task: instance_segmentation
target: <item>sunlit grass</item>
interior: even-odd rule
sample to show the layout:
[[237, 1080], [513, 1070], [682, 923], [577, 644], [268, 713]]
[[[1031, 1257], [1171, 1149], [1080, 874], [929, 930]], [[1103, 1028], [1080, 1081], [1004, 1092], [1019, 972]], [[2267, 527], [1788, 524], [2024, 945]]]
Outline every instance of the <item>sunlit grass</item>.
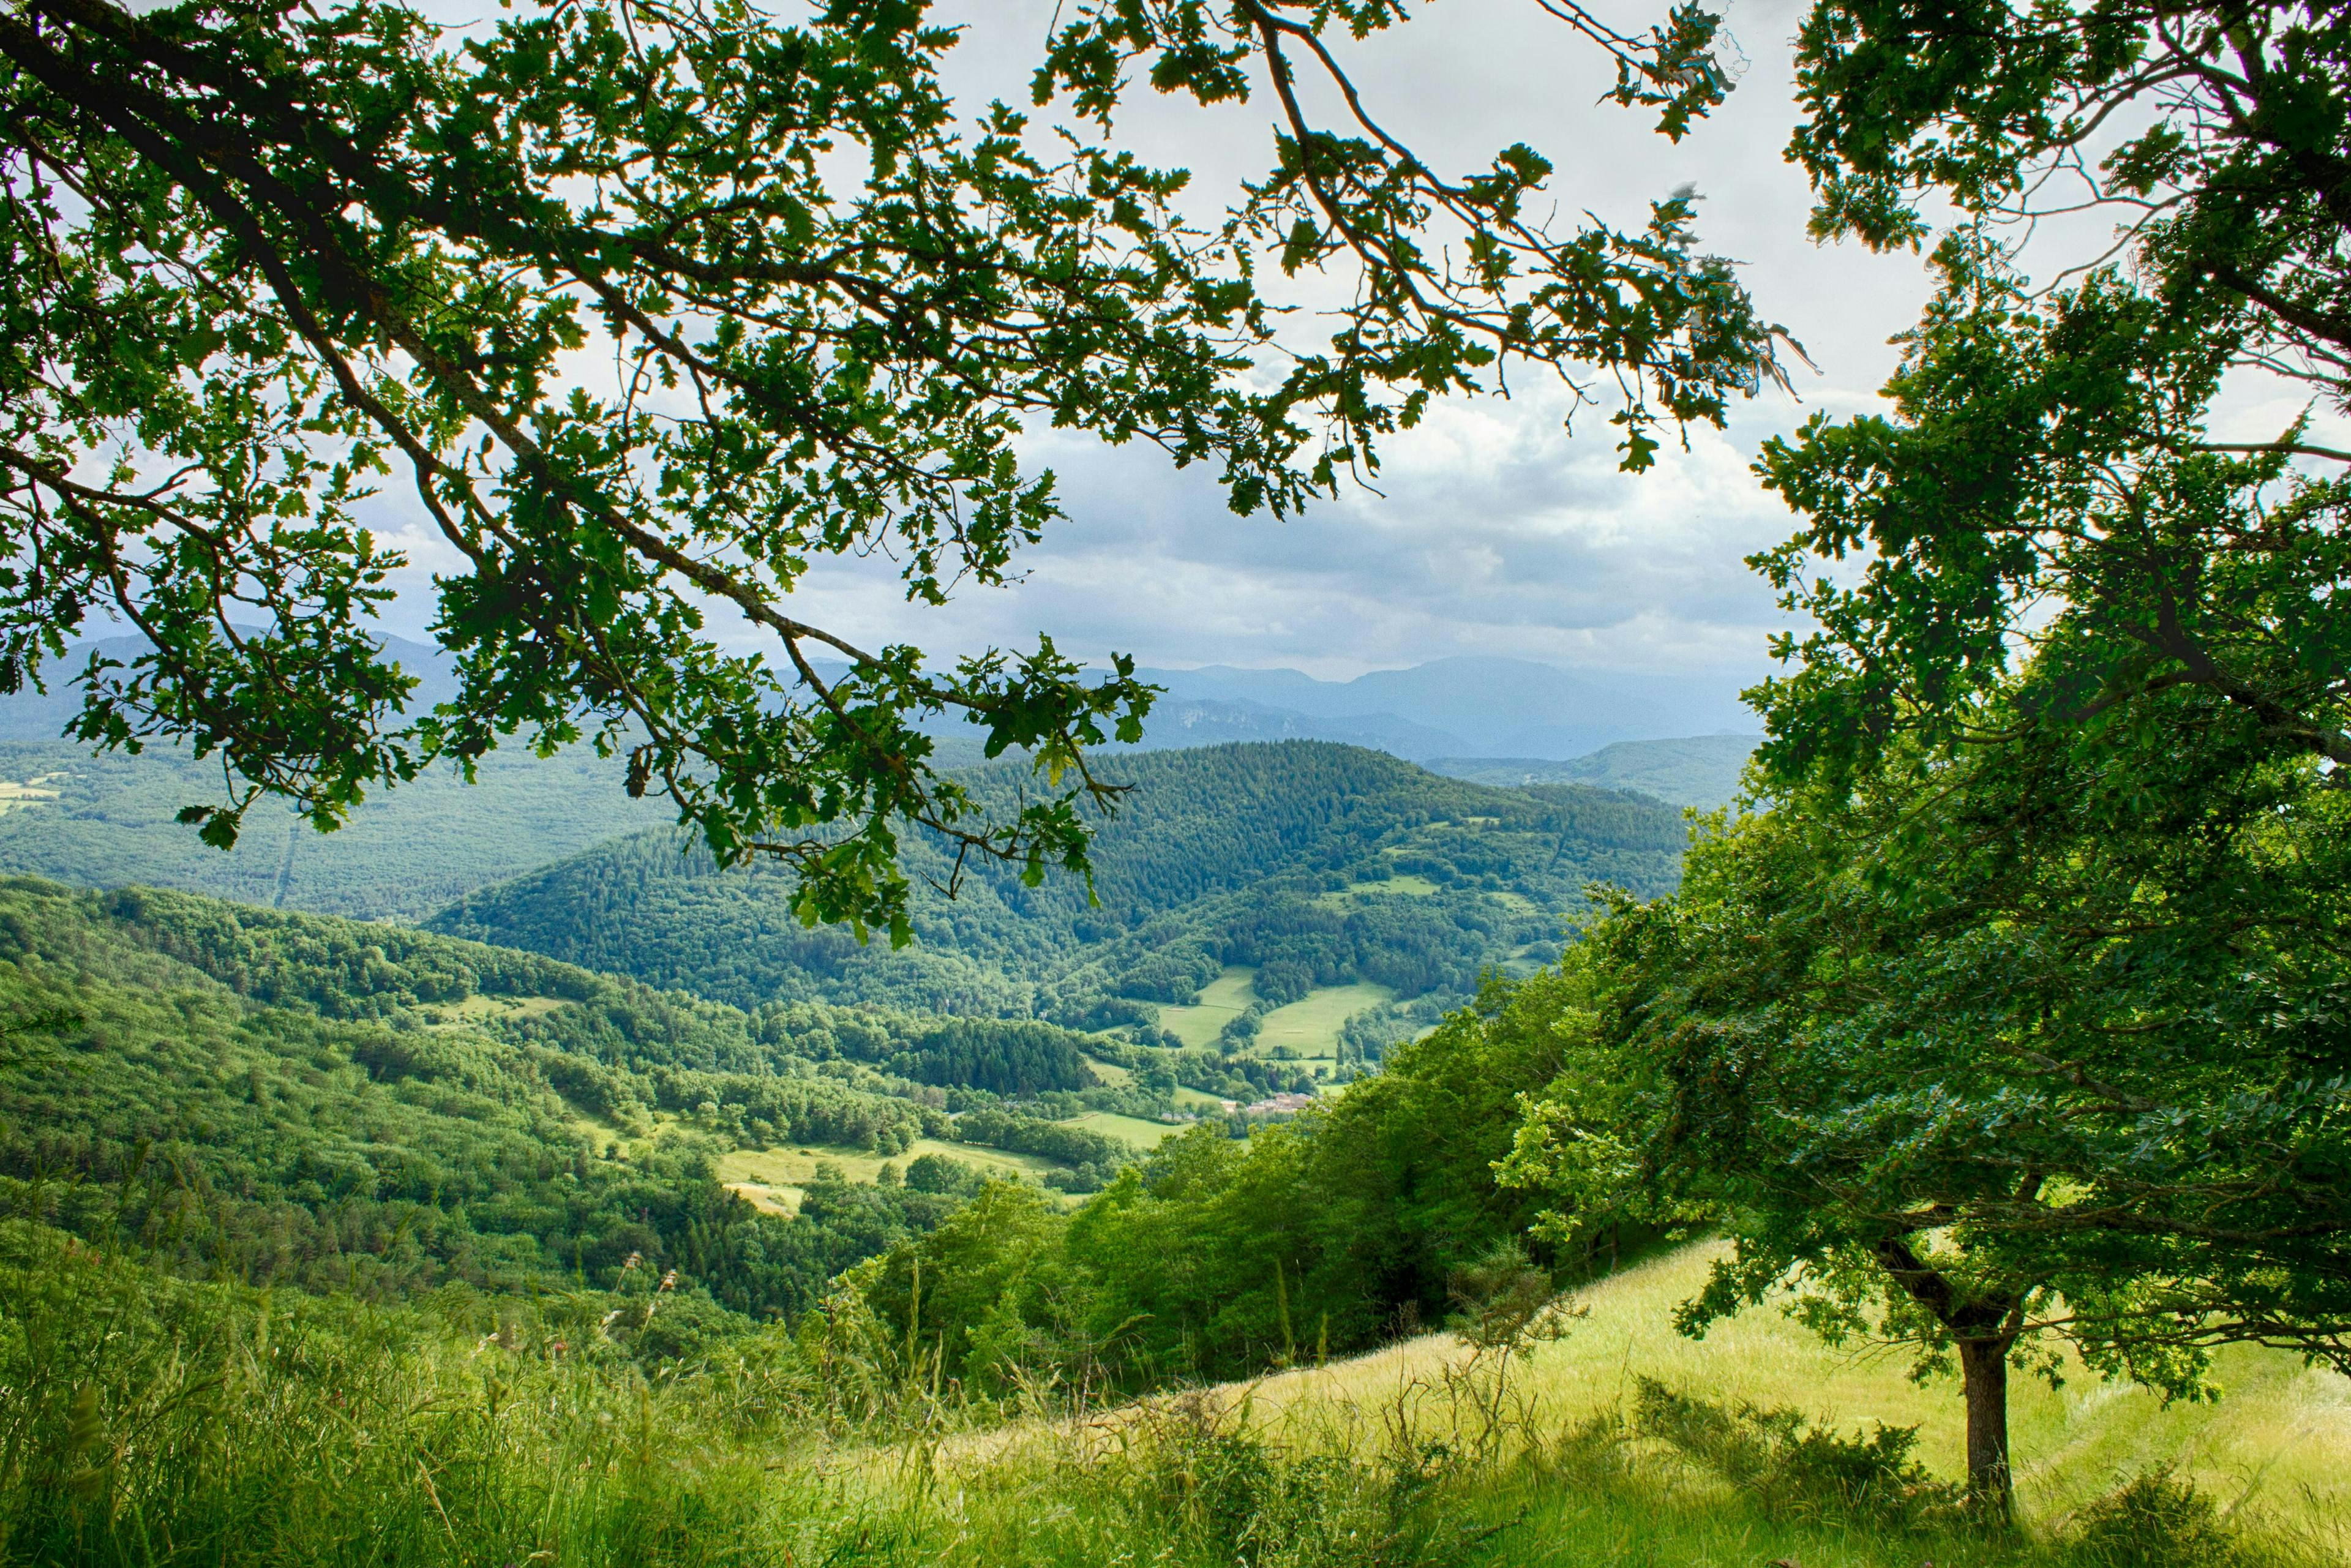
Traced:
[[1214, 979], [1198, 990], [1196, 1002], [1184, 1006], [1162, 1005], [1159, 1009], [1159, 1027], [1191, 1047], [1217, 1046], [1221, 1030], [1255, 1001], [1253, 967], [1228, 966]]
[[2106, 1568], [2067, 1545], [2065, 1509], [2149, 1465], [2178, 1465], [2228, 1507], [2245, 1498], [2248, 1465], [2262, 1478], [2236, 1517], [2259, 1528], [2241, 1568], [2309, 1568], [2344, 1556], [2340, 1475], [2351, 1430], [2351, 1389], [2269, 1354], [2229, 1357], [2231, 1394], [2219, 1407], [2160, 1412], [2143, 1395], [2084, 1386], [2018, 1396], [2026, 1519], [2011, 1534], [1958, 1527], [1907, 1531], [1865, 1520], [1802, 1515], [1694, 1473], [1608, 1421], [1638, 1374], [1837, 1418], [1917, 1421], [1930, 1458], [1948, 1470], [1958, 1414], [1950, 1389], [1911, 1387], [1896, 1365], [1827, 1354], [1769, 1312], [1737, 1321], [1700, 1345], [1673, 1337], [1662, 1315], [1704, 1269], [1697, 1250], [1632, 1269], [1588, 1292], [1590, 1313], [1522, 1370], [1510, 1446], [1478, 1460], [1476, 1432], [1443, 1421], [1441, 1368], [1463, 1351], [1442, 1335], [1243, 1386], [990, 1427], [994, 1415], [923, 1388], [893, 1390], [883, 1367], [815, 1354], [778, 1329], [684, 1365], [636, 1364], [601, 1338], [594, 1304], [552, 1296], [530, 1305], [459, 1291], [416, 1308], [387, 1309], [166, 1281], [30, 1227], [0, 1226], [0, 1562], [164, 1564], [832, 1564], [836, 1568], [1073, 1568], [1117, 1563], [1309, 1568], [1520, 1568], [1531, 1564], [1840, 1568]]
[[[2351, 1561], [2351, 1381], [2281, 1352], [2233, 1346], [2218, 1355], [2218, 1403], [2168, 1406], [2147, 1390], [2106, 1382], [2073, 1361], [2059, 1389], [2018, 1373], [2011, 1381], [2011, 1434], [2021, 1513], [2052, 1526], [2131, 1475], [2170, 1466], [2227, 1508], [2302, 1532], [2334, 1533]], [[1905, 1354], [1834, 1351], [1771, 1307], [1748, 1311], [1694, 1342], [1674, 1331], [1673, 1308], [1698, 1290], [1715, 1249], [1697, 1245], [1644, 1262], [1593, 1285], [1575, 1298], [1585, 1312], [1559, 1342], [1539, 1347], [1517, 1377], [1537, 1429], [1562, 1430], [1630, 1404], [1635, 1378], [1646, 1376], [1719, 1402], [1799, 1408], [1815, 1422], [1853, 1429], [1876, 1423], [1918, 1428], [1917, 1458], [1945, 1479], [1964, 1474], [1964, 1413], [1954, 1379], [1912, 1380]], [[1427, 1335], [1325, 1368], [1301, 1368], [1264, 1380], [1254, 1396], [1265, 1419], [1329, 1421], [1334, 1412], [1354, 1412], [1362, 1421], [1464, 1354], [1450, 1335]]]

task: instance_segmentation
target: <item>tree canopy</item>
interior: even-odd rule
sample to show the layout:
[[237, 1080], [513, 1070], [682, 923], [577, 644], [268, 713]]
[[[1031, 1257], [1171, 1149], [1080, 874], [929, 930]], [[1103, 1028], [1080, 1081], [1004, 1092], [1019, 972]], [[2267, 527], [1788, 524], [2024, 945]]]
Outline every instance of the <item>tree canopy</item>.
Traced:
[[[2304, 5], [1956, 5], [1820, 0], [1799, 37], [1802, 123], [1788, 151], [1814, 178], [1816, 235], [1920, 246], [1934, 202], [1959, 214], [1932, 253], [1940, 286], [1886, 388], [1886, 412], [1808, 423], [1764, 447], [1757, 471], [1798, 515], [1793, 537], [1754, 559], [1802, 623], [1777, 644], [1791, 670], [1750, 693], [1769, 730], [1750, 781], [1761, 810], [1696, 848], [1680, 894], [1646, 907], [1621, 902], [1587, 944], [1586, 1054], [1540, 1099], [1522, 1137], [1517, 1175], [1561, 1195], [1565, 1227], [1625, 1215], [1724, 1223], [1739, 1249], [1684, 1315], [1691, 1330], [1786, 1284], [1823, 1330], [1883, 1333], [1960, 1360], [1970, 1410], [1970, 1477], [1980, 1500], [2005, 1507], [2007, 1370], [2049, 1332], [2069, 1338], [2102, 1370], [2192, 1393], [2210, 1343], [2252, 1337], [2346, 1364], [2346, 1098], [2341, 855], [2351, 763], [2351, 646], [2342, 452], [2308, 439], [2309, 414], [2261, 441], [2220, 434], [2227, 377], [2249, 371], [2344, 410], [2351, 77], [2342, 11]], [[2064, 216], [2119, 218], [2093, 248], [2066, 250]]]
[[[1345, 43], [1405, 21], [1391, 0], [1085, 5], [1056, 23], [1024, 107], [957, 103], [939, 71], [958, 34], [904, 0], [832, 0], [797, 16], [664, 0], [531, 5], [481, 27], [444, 28], [407, 6], [38, 0], [0, 17], [0, 684], [35, 678], [94, 613], [128, 620], [151, 651], [85, 668], [77, 736], [109, 747], [179, 737], [225, 765], [221, 796], [187, 812], [224, 845], [258, 793], [287, 794], [321, 826], [440, 758], [465, 765], [515, 734], [543, 748], [585, 735], [628, 754], [630, 789], [666, 794], [726, 860], [773, 855], [799, 867], [802, 917], [906, 929], [897, 835], [911, 822], [966, 856], [1084, 867], [1083, 804], [1112, 800], [1084, 749], [1136, 734], [1150, 696], [1125, 662], [1093, 678], [1050, 643], [931, 667], [911, 643], [866, 650], [794, 614], [792, 591], [826, 557], [886, 553], [917, 607], [1005, 577], [1059, 513], [1051, 476], [1021, 455], [1023, 431], [1061, 427], [1216, 468], [1237, 511], [1285, 513], [1377, 463], [1379, 444], [1444, 395], [1490, 389], [1516, 363], [1617, 389], [1625, 463], [1646, 465], [1661, 423], [1712, 419], [1777, 371], [1776, 340], [1722, 262], [1698, 250], [1687, 193], [1657, 204], [1643, 227], [1551, 225], [1546, 159], [1522, 144], [1447, 176], [1384, 129], [1343, 71]], [[369, 631], [400, 560], [370, 532], [395, 473], [457, 563], [439, 576], [435, 637], [457, 655], [457, 695], [422, 715]], [[1268, 102], [1273, 165], [1224, 198], [1122, 145], [1113, 117], [1138, 83], [1200, 103]], [[1726, 90], [1710, 15], [1691, 3], [1637, 37], [1553, 0], [1541, 9], [1618, 62], [1617, 97], [1677, 137]], [[998, 816], [933, 767], [925, 724], [963, 718], [998, 752], [1032, 752], [1049, 787]], [[1333, 315], [1298, 317], [1291, 279], [1328, 271], [1347, 283]]]

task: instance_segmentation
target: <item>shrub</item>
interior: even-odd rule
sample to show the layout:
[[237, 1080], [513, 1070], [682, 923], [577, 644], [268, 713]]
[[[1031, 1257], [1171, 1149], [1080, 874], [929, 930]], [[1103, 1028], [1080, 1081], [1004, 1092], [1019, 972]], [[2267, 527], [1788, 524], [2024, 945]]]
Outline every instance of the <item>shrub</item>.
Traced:
[[1635, 1426], [1640, 1434], [1663, 1443], [1757, 1499], [1766, 1512], [1776, 1517], [1865, 1518], [1909, 1528], [1960, 1511], [1965, 1489], [1936, 1480], [1911, 1457], [1917, 1428], [1879, 1426], [1868, 1434], [1847, 1437], [1830, 1428], [1813, 1427], [1794, 1409], [1757, 1407], [1744, 1401], [1727, 1407], [1639, 1377]]
[[2082, 1555], [2097, 1568], [2231, 1568], [2245, 1559], [2241, 1542], [2207, 1497], [2167, 1469], [2139, 1475], [2083, 1511], [2076, 1527], [2076, 1544]]

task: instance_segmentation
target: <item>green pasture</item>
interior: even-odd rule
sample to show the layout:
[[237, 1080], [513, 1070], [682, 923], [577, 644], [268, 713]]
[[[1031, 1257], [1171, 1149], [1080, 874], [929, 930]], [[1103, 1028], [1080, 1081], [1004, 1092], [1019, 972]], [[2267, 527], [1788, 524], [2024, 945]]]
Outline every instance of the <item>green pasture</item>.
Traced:
[[1183, 1131], [1188, 1124], [1167, 1123], [1103, 1112], [1093, 1112], [1073, 1119], [1065, 1124], [1124, 1144], [1138, 1152], [1147, 1151], [1166, 1136]]
[[1200, 989], [1197, 1001], [1188, 1006], [1162, 1006], [1159, 1009], [1161, 1029], [1174, 1034], [1187, 1046], [1214, 1047], [1224, 1026], [1256, 1000], [1253, 988], [1254, 968], [1239, 966], [1228, 966], [1217, 977]]

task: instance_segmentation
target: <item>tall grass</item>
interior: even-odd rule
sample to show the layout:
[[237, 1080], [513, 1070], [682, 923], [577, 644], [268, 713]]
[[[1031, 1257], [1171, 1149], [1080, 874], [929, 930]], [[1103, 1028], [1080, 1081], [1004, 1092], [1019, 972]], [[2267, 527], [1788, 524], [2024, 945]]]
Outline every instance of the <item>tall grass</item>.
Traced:
[[[1196, 1391], [1110, 1411], [1056, 1409], [992, 1430], [931, 1386], [848, 1358], [852, 1348], [771, 1331], [688, 1364], [646, 1366], [601, 1338], [590, 1304], [558, 1296], [521, 1301], [460, 1293], [390, 1309], [161, 1278], [24, 1223], [0, 1224], [0, 1562], [71, 1564], [713, 1564], [1019, 1568], [1125, 1563], [1280, 1568], [1415, 1568], [1487, 1563], [1800, 1563], [1808, 1568], [2024, 1563], [2139, 1568], [2149, 1542], [2193, 1546], [2181, 1568], [2254, 1568], [2323, 1561], [2325, 1543], [2263, 1543], [2168, 1476], [2113, 1495], [2065, 1530], [1998, 1535], [1871, 1504], [1867, 1471], [1781, 1426], [1751, 1442], [1684, 1405], [1681, 1427], [1712, 1435], [1678, 1449], [1622, 1409], [1598, 1408], [1572, 1422], [1542, 1416], [1539, 1382], [1495, 1356], [1419, 1384], [1407, 1402], [1276, 1401], [1251, 1390]], [[1806, 1507], [1788, 1488], [1844, 1488], [1837, 1506]]]

